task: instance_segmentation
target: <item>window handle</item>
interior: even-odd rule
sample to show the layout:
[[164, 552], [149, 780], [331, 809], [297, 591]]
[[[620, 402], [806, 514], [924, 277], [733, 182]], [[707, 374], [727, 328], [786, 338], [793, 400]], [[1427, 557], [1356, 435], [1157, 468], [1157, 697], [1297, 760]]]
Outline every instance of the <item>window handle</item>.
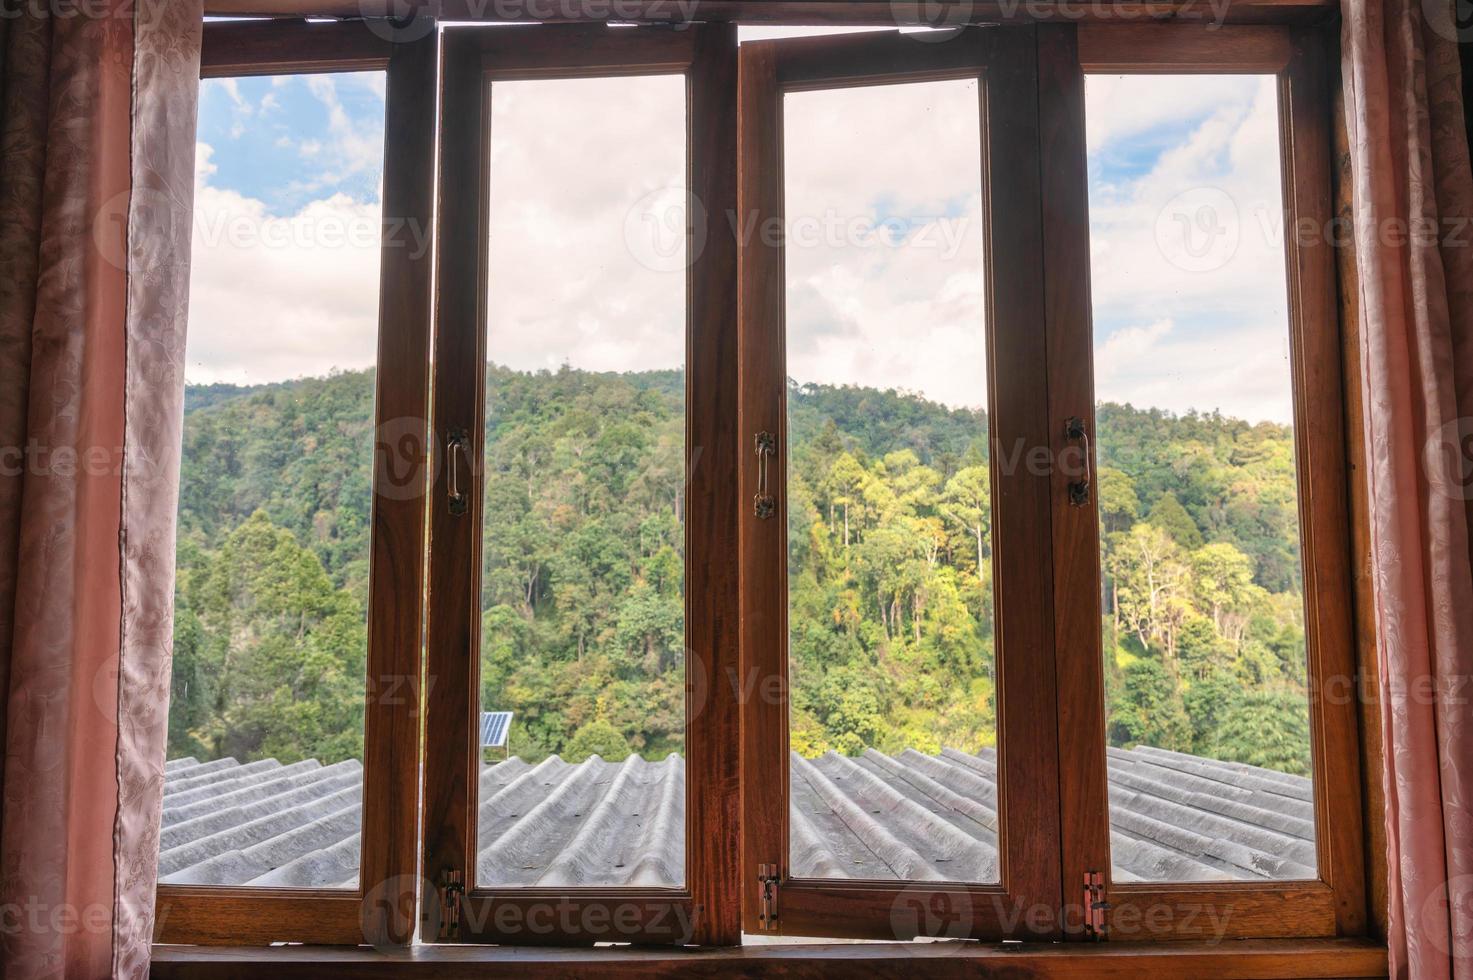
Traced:
[[1082, 418], [1074, 415], [1066, 419], [1065, 428], [1066, 439], [1082, 441], [1083, 457], [1083, 473], [1081, 479], [1069, 483], [1069, 499], [1072, 506], [1082, 506], [1089, 502], [1092, 480], [1090, 443], [1087, 429]]
[[464, 457], [468, 466], [469, 433], [465, 428], [451, 429], [447, 435], [448, 481], [448, 509], [451, 514], [457, 516], [464, 515], [468, 509], [469, 493], [461, 487], [460, 464]]
[[757, 463], [757, 491], [754, 497], [754, 515], [760, 519], [770, 519], [775, 513], [775, 499], [769, 490], [769, 459], [775, 452], [775, 436], [766, 430], [756, 433], [754, 440]]

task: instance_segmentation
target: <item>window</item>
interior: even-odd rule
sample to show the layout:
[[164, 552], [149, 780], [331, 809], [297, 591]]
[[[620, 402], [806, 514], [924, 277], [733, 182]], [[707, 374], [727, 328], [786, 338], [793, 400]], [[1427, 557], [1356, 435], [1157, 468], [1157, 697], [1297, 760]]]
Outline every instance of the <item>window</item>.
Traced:
[[[1090, 75], [1085, 84], [1087, 121], [1099, 120], [1089, 156], [1093, 258], [1097, 458], [1099, 487], [1113, 872], [1122, 881], [1313, 880], [1316, 868], [1304, 600], [1285, 255], [1282, 237], [1278, 86], [1273, 75]], [[1164, 121], [1143, 132], [1109, 133], [1111, 122], [1142, 101], [1161, 107]], [[1153, 831], [1159, 822], [1174, 826], [1185, 838], [1163, 849]]]
[[[207, 34], [207, 99], [276, 106], [293, 93], [327, 109], [322, 134], [245, 129], [264, 152], [313, 153], [338, 184], [303, 185], [258, 162], [233, 186], [218, 147], [203, 158], [202, 217], [223, 187], [257, 187], [255, 213], [280, 216], [343, 185], [382, 235], [318, 272], [304, 295], [347, 303], [343, 334], [311, 337], [268, 301], [310, 268], [273, 255], [223, 280], [206, 254], [197, 261], [191, 380], [255, 385], [190, 389], [181, 516], [179, 625], [161, 894], [161, 936], [170, 940], [721, 945], [789, 939], [1142, 939], [1358, 935], [1365, 901], [1350, 622], [1343, 406], [1328, 227], [1327, 63], [1318, 30], [1295, 28], [1170, 25], [997, 26], [737, 38], [733, 24], [588, 25], [452, 26], [396, 44], [359, 25], [216, 24]], [[384, 118], [382, 146], [334, 132], [354, 120], [349, 88]]]
[[[1328, 211], [1328, 111], [1322, 47], [1313, 32], [1241, 27], [1204, 55], [1183, 38], [1092, 27], [1078, 31], [1077, 56], [1067, 43], [1047, 52], [1061, 79], [1043, 87], [1045, 116], [1069, 123], [1085, 166], [1048, 175], [1054, 199], [1091, 218], [1088, 245], [1073, 226], [1045, 223], [1048, 252], [1059, 275], [1091, 267], [1093, 321], [1063, 303], [1050, 318], [1054, 416], [1094, 419], [1094, 506], [1055, 506], [1055, 583], [1098, 582], [1088, 596], [1056, 593], [1060, 666], [1100, 655], [1102, 672], [1062, 672], [1061, 705], [1074, 705], [1079, 724], [1064, 728], [1066, 754], [1097, 762], [1062, 769], [1061, 804], [1087, 831], [1065, 841], [1066, 877], [1098, 871], [1109, 910], [1103, 925], [1123, 938], [1354, 934], [1363, 928], [1365, 908], [1350, 624], [1343, 418]], [[1107, 98], [1110, 87], [1157, 93], [1148, 114]], [[1081, 474], [1060, 472], [1054, 480], [1063, 499]], [[1079, 432], [1061, 427], [1054, 436], [1062, 451]], [[1221, 413], [1186, 415], [1209, 397]], [[1229, 677], [1237, 682], [1231, 697], [1212, 692]], [[1110, 126], [1138, 127], [1112, 144]], [[1159, 466], [1162, 451], [1177, 455], [1169, 469]], [[1128, 620], [1144, 611], [1134, 638]]]
[[395, 884], [413, 871], [414, 786], [419, 706], [419, 563], [399, 557], [421, 551], [426, 398], [428, 208], [415, 199], [413, 154], [385, 152], [385, 130], [412, 140], [416, 72], [434, 65], [420, 46], [390, 47], [355, 27], [253, 24], [209, 27], [203, 70], [179, 532], [173, 689], [159, 872], [158, 937], [163, 941], [283, 940], [352, 942], [407, 936], [413, 924]]
[[[492, 941], [733, 942], [736, 910], [722, 895], [735, 872], [735, 707], [724, 680], [734, 668], [735, 506], [735, 392], [724, 372], [734, 361], [734, 241], [719, 224], [732, 209], [734, 39], [729, 26], [694, 26], [679, 32], [551, 24], [517, 29], [452, 28], [445, 31], [435, 425], [446, 461], [431, 497], [430, 677], [424, 866], [431, 881], [458, 881], [467, 889], [446, 937]], [[482, 712], [511, 711], [512, 758], [497, 758], [472, 723]]]
[[[1026, 247], [1036, 241], [1038, 160], [1032, 149], [1034, 69], [1030, 38], [1006, 32], [969, 30], [947, 43], [929, 44], [891, 33], [744, 43], [741, 140], [754, 165], [742, 173], [740, 214], [760, 231], [742, 243], [743, 431], [770, 434], [777, 451], [748, 468], [747, 499], [777, 486], [772, 517], [743, 513], [744, 673], [757, 695], [744, 702], [745, 851], [750, 869], [771, 867], [776, 902], [749, 891], [744, 919], [747, 932], [865, 937], [1052, 935], [1057, 913], [1005, 923], [1004, 909], [1056, 906], [1058, 850], [1045, 787], [1053, 778], [1054, 693], [1048, 673], [1028, 666], [1048, 646], [1040, 564], [1023, 556], [1047, 551], [1047, 481], [997, 450], [1040, 438], [1044, 405], [1024, 366], [1041, 367], [1041, 335], [1018, 328], [1039, 319], [1040, 271]], [[880, 154], [873, 146], [904, 119], [914, 138]], [[840, 235], [808, 241], [804, 233], [826, 221]], [[915, 181], [916, 169], [936, 165], [940, 178]], [[926, 250], [942, 240], [954, 243], [946, 256]]]

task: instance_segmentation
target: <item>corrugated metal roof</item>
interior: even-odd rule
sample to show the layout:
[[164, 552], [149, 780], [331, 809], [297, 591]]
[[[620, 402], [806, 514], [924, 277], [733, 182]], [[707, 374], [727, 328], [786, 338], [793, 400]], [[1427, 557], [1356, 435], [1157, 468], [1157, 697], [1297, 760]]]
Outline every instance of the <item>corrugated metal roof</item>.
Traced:
[[[972, 754], [944, 748], [937, 756], [909, 750], [891, 757], [870, 749], [861, 756], [792, 757], [792, 872], [797, 877], [995, 882], [998, 878], [996, 760], [991, 749]], [[532, 765], [516, 757], [482, 768], [476, 881], [563, 888], [592, 885], [676, 886], [684, 880], [685, 768], [680, 755], [653, 762], [634, 756], [616, 764], [594, 757], [575, 765], [555, 756]], [[271, 759], [248, 763], [178, 759], [167, 764], [159, 877], [165, 883], [331, 887], [356, 885], [361, 815], [361, 765], [354, 760], [323, 766], [312, 760], [283, 765]], [[1315, 852], [1311, 784], [1306, 778], [1147, 747], [1108, 752], [1115, 880], [1186, 881], [1314, 878]]]

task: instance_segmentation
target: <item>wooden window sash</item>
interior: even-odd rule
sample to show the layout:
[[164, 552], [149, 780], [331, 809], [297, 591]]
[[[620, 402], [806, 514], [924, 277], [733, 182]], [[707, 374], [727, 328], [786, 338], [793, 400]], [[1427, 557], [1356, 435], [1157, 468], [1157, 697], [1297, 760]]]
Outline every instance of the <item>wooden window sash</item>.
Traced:
[[[1366, 929], [1366, 879], [1356, 705], [1325, 689], [1327, 680], [1353, 678], [1343, 377], [1331, 247], [1287, 235], [1293, 373], [1308, 634], [1319, 882], [1106, 885], [1114, 937], [1188, 939], [1219, 935], [1208, 914], [1227, 915], [1227, 936], [1350, 936]], [[1269, 72], [1279, 77], [1286, 226], [1329, 227], [1330, 97], [1326, 36], [1317, 28], [1086, 24], [1037, 27], [1037, 140], [1049, 165], [1040, 169], [1044, 279], [1039, 307], [1048, 376], [1047, 407], [1031, 416], [1041, 443], [1068, 449], [1055, 418], [1093, 415], [1082, 72]], [[1104, 710], [1098, 628], [1098, 530], [1095, 509], [1067, 507], [1067, 476], [1058, 474], [1051, 489], [1052, 579], [1045, 575], [1057, 687], [1057, 739], [1058, 821], [1042, 832], [1058, 845], [1054, 868], [1034, 894], [1062, 910], [1048, 937], [1083, 935], [1071, 913], [1085, 869], [1110, 870], [1104, 756]], [[773, 775], [770, 711], [748, 702], [742, 731], [745, 843], [737, 866], [736, 761], [719, 740], [736, 740], [735, 706], [718, 697], [706, 706], [710, 783], [722, 786], [712, 813], [696, 814], [697, 725], [689, 733], [687, 888], [678, 891], [592, 890], [567, 897], [575, 911], [632, 901], [650, 932], [631, 935], [557, 934], [544, 942], [669, 941], [652, 933], [679, 905], [698, 925], [691, 942], [736, 943], [741, 920], [755, 933], [755, 864], [774, 854], [785, 868], [786, 766]], [[201, 76], [388, 69], [384, 209], [429, 221], [433, 192], [435, 41], [394, 45], [359, 24], [207, 23]], [[703, 42], [657, 41], [642, 66], [535, 41], [553, 27], [515, 29], [532, 46], [503, 63], [510, 78], [680, 69], [705, 79], [689, 103], [692, 189], [736, 197], [724, 159], [741, 161], [744, 209], [774, 151], [773, 132], [741, 141], [726, 126], [737, 91], [729, 26], [709, 25]], [[156, 941], [170, 943], [355, 942], [410, 934], [404, 907], [384, 921], [385, 894], [160, 885]], [[418, 881], [427, 911], [440, 893], [414, 869], [419, 722], [419, 698], [367, 700], [364, 841], [383, 826], [385, 846], [364, 846], [360, 882]], [[381, 271], [379, 418], [426, 413], [429, 316], [429, 262], [386, 247]], [[715, 446], [705, 489], [730, 505], [712, 514], [707, 533], [732, 541], [753, 489], [745, 462], [764, 370], [759, 334], [743, 320], [741, 425], [731, 432], [716, 421], [735, 412], [736, 394], [714, 393], [708, 414], [689, 402], [689, 443]], [[894, 939], [889, 914], [895, 884], [783, 882], [784, 934]], [[733, 310], [738, 286], [746, 309], [772, 301], [747, 276], [720, 281], [724, 235], [710, 235], [705, 273], [692, 272], [689, 380], [708, 385], [737, 358]], [[819, 67], [840, 39], [828, 37], [743, 45], [740, 99], [745, 130], [774, 96], [778, 70], [758, 49], [779, 44], [810, 53], [781, 72], [790, 87], [861, 84], [907, 69], [882, 59], [855, 72], [844, 58]], [[369, 677], [419, 677], [419, 594], [376, 574], [371, 586]], [[428, 695], [435, 738], [473, 732], [474, 690], [475, 655], [432, 626]], [[424, 868], [443, 866], [470, 814], [470, 800], [436, 796], [454, 773], [426, 761], [425, 810]], [[729, 630], [735, 585], [714, 560], [705, 564], [707, 647], [699, 650], [692, 616], [690, 643], [713, 678], [737, 661], [717, 622]], [[374, 571], [386, 547], [422, 551], [423, 508], [390, 506], [375, 494]], [[775, 627], [743, 593], [741, 675], [772, 668], [750, 642]], [[932, 890], [985, 911], [1009, 893], [996, 887], [942, 886]], [[553, 896], [523, 890], [467, 896], [466, 903], [534, 903]], [[1146, 937], [1125, 927], [1164, 907], [1169, 927]], [[744, 576], [759, 555], [743, 522], [740, 542]], [[978, 938], [1013, 936], [983, 913]], [[688, 551], [689, 604], [696, 604], [697, 565]], [[454, 341], [441, 323], [441, 369]], [[484, 929], [464, 941], [509, 941]], [[710, 167], [696, 168], [696, 146], [705, 147]], [[773, 81], [756, 83], [748, 61]], [[430, 502], [443, 497], [443, 471]], [[603, 29], [558, 24], [557, 31]], [[445, 85], [446, 110], [458, 96]], [[781, 452], [773, 477], [782, 486]]]
[[[1097, 507], [1070, 507], [1067, 474], [1055, 474], [1053, 509], [1056, 625], [1062, 750], [1060, 797], [1066, 894], [1082, 906], [1084, 873], [1093, 869], [1106, 874], [1107, 927], [1121, 940], [1352, 936], [1366, 931], [1366, 903], [1351, 591], [1344, 403], [1333, 247], [1325, 235], [1331, 227], [1330, 80], [1324, 32], [1320, 28], [1080, 25], [1040, 27], [1040, 110], [1049, 165], [1044, 175], [1046, 225], [1051, 416], [1094, 418], [1083, 90], [1083, 73], [1269, 73], [1278, 77], [1291, 359], [1305, 602], [1318, 881], [1177, 883], [1116, 883], [1110, 880]], [[1061, 426], [1054, 426], [1054, 453], [1067, 447]]]
[[[960, 77], [978, 77], [986, 251], [989, 417], [996, 536], [994, 542], [998, 707], [1000, 882], [994, 884], [794, 879], [789, 873], [789, 812], [786, 461], [783, 255], [781, 245], [753, 234], [741, 250], [741, 429], [748, 448], [757, 431], [777, 433], [777, 451], [768, 462], [770, 487], [777, 487], [777, 511], [770, 520], [756, 520], [750, 502], [758, 488], [753, 467], [741, 469], [742, 679], [753, 693], [743, 707], [743, 920], [748, 933], [909, 940], [909, 926], [935, 925], [979, 939], [1060, 937], [1055, 696], [1052, 657], [1052, 587], [1048, 562], [1026, 559], [1048, 552], [1048, 482], [1025, 467], [1002, 471], [1003, 447], [1047, 442], [1041, 264], [1039, 170], [1033, 29], [1022, 27], [972, 29], [943, 44], [923, 44], [897, 33], [782, 39], [741, 45], [739, 212], [753, 228], [783, 216], [781, 101], [785, 91]], [[766, 864], [778, 868], [777, 928], [763, 928], [758, 871]], [[911, 902], [938, 915], [904, 914]]]
[[[383, 463], [400, 457], [399, 447], [383, 445], [376, 452], [375, 486], [392, 479], [394, 491], [372, 495], [364, 735], [362, 843], [358, 889], [307, 889], [158, 885], [155, 942], [221, 944], [283, 941], [344, 944], [403, 942], [412, 937], [417, 823], [417, 767], [420, 715], [420, 644], [425, 471], [422, 465], [407, 473], [385, 471]], [[380, 266], [378, 347], [375, 371], [375, 422], [383, 433], [385, 423], [427, 419], [431, 257], [416, 250], [410, 228], [430, 228], [436, 39], [433, 33], [417, 42], [393, 44], [359, 24], [309, 24], [301, 22], [206, 23], [201, 62], [201, 78], [380, 70], [386, 73], [386, 131], [397, 135], [385, 143], [382, 213], [404, 219], [387, 225]]]
[[[687, 501], [686, 538], [686, 884], [679, 889], [482, 887], [473, 883], [459, 901], [458, 942], [590, 944], [596, 942], [732, 945], [739, 941], [735, 887], [737, 852], [737, 718], [732, 687], [720, 681], [734, 670], [736, 575], [726, 557], [735, 550], [736, 502], [735, 243], [723, 224], [735, 201], [735, 28], [730, 25], [693, 25], [681, 30], [558, 24], [505, 29], [449, 28], [444, 32], [439, 273], [434, 428], [441, 444], [451, 427], [471, 432], [472, 471], [477, 472], [483, 451], [489, 87], [495, 80], [679, 73], [687, 76], [687, 187], [708, 213], [710, 232], [687, 268]], [[440, 900], [440, 876], [457, 872], [470, 883], [474, 873], [479, 644], [478, 578], [482, 504], [478, 480], [472, 483], [468, 513], [456, 518], [446, 508], [447, 476], [443, 466], [432, 494], [430, 568], [433, 604], [427, 636], [429, 719], [426, 742], [424, 864], [427, 908]]]

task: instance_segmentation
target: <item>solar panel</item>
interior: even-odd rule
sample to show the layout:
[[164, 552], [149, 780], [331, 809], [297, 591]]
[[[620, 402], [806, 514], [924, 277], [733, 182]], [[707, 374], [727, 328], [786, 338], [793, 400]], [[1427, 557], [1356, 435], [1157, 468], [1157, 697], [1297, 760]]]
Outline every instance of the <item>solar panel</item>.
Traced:
[[513, 713], [509, 711], [481, 712], [480, 728], [481, 734], [481, 747], [505, 748]]

